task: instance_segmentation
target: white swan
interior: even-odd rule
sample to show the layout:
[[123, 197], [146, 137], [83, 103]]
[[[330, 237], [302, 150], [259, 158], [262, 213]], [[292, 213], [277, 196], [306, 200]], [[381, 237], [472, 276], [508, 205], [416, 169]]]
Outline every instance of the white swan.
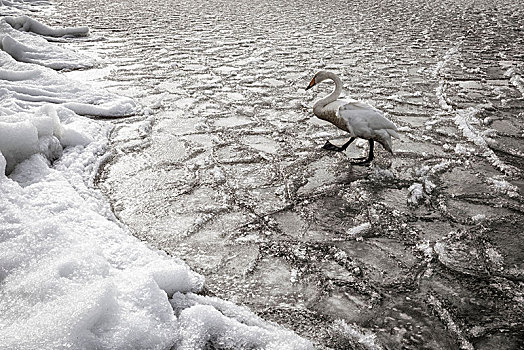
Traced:
[[313, 107], [313, 113], [319, 118], [327, 121], [350, 134], [350, 140], [340, 147], [333, 145], [328, 140], [322, 148], [340, 152], [345, 150], [357, 137], [367, 139], [369, 143], [369, 153], [368, 157], [357, 158], [358, 162], [352, 162], [352, 164], [359, 165], [363, 165], [369, 163], [373, 160], [374, 141], [379, 142], [388, 152], [393, 153], [391, 137], [400, 138], [396, 131], [397, 127], [389, 120], [383, 116], [382, 112], [367, 104], [356, 100], [346, 100], [338, 99], [342, 91], [342, 81], [336, 74], [326, 71], [319, 71], [313, 78], [305, 90], [307, 90], [327, 79], [332, 79], [335, 83], [335, 89], [331, 94], [315, 103]]

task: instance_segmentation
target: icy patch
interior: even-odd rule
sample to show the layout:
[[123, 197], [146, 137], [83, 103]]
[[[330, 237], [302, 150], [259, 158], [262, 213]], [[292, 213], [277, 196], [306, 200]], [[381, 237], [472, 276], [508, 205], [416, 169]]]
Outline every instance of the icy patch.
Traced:
[[384, 348], [379, 344], [375, 334], [366, 331], [354, 324], [349, 326], [344, 320], [335, 320], [332, 326], [331, 332], [336, 340], [340, 348], [364, 350], [383, 350]]
[[248, 135], [242, 138], [242, 142], [246, 144], [252, 148], [262, 152], [267, 153], [276, 154], [279, 148], [279, 144], [271, 139], [260, 135]]
[[480, 250], [471, 245], [472, 241], [471, 234], [466, 231], [451, 231], [434, 245], [434, 251], [439, 261], [448, 268], [463, 273], [471, 275], [485, 275], [487, 271], [483, 257], [483, 251]]

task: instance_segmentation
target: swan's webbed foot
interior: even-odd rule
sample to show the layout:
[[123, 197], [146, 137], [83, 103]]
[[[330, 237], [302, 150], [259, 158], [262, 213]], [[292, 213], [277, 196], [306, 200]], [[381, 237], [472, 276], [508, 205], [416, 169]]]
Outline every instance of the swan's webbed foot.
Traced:
[[368, 157], [365, 157], [355, 158], [351, 160], [350, 164], [354, 165], [365, 166], [369, 166], [371, 162], [374, 158], [374, 141], [372, 140], [368, 140], [369, 144], [369, 152]]
[[355, 137], [352, 137], [352, 138], [340, 147], [332, 144], [329, 140], [328, 140], [322, 148], [328, 150], [332, 151], [341, 152], [345, 151], [348, 147], [355, 139]]
[[345, 148], [334, 145], [329, 141], [326, 141], [325, 145], [321, 148], [332, 151], [341, 152], [345, 150]]

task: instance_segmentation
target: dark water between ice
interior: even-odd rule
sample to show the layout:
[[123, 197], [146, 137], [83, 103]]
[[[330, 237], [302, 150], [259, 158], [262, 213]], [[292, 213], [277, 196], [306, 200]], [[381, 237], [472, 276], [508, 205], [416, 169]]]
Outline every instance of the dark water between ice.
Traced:
[[[109, 84], [112, 90], [134, 97], [144, 108], [143, 115], [116, 121], [112, 136], [113, 156], [100, 175], [98, 184], [111, 201], [116, 215], [139, 237], [183, 260], [207, 277], [206, 293], [247, 306], [266, 319], [273, 320], [312, 340], [319, 349], [352, 349], [343, 321], [375, 336], [376, 349], [524, 349], [524, 261], [523, 171], [524, 167], [524, 8], [520, 1], [408, 1], [278, 1], [274, 0], [140, 1], [88, 0], [80, 2], [56, 1], [62, 24], [91, 26], [92, 37], [106, 40], [80, 43], [79, 48], [97, 53], [114, 64]], [[312, 117], [311, 107], [315, 98], [331, 89], [328, 85], [313, 92], [303, 90], [316, 70], [330, 69], [342, 75], [348, 96], [369, 102], [384, 111], [401, 128], [402, 140], [395, 140], [393, 158], [379, 146], [375, 163], [369, 168], [350, 167], [347, 155], [330, 153], [320, 148], [328, 138], [342, 144], [347, 139], [335, 128]], [[365, 153], [365, 142], [349, 148], [349, 157]]]

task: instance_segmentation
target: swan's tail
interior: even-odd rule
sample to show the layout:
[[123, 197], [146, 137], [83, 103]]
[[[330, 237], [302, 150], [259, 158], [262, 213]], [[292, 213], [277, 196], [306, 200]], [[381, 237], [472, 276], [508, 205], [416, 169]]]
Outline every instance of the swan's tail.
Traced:
[[391, 129], [387, 129], [385, 130], [389, 133], [388, 134], [395, 138], [400, 139], [400, 135], [396, 132], [396, 130]]
[[379, 142], [386, 150], [392, 154], [393, 154], [392, 147], [392, 143], [390, 134], [384, 130], [379, 130], [381, 131], [376, 133], [378, 137], [375, 138], [375, 140]]
[[394, 154], [393, 150], [392, 149], [392, 143], [391, 136], [395, 137], [396, 138], [400, 138], [400, 136], [395, 130], [391, 129], [384, 129], [378, 134], [380, 134], [380, 138], [379, 142], [383, 145], [386, 150], [392, 154]]

